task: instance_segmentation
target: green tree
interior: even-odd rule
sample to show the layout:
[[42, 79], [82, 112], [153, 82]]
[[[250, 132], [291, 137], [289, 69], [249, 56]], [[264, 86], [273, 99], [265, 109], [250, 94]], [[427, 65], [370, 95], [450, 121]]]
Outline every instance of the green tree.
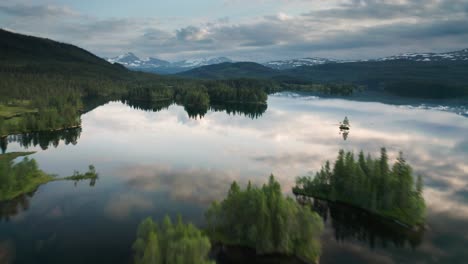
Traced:
[[226, 198], [219, 203], [213, 203], [206, 213], [208, 228], [208, 233], [213, 240], [229, 245], [240, 245], [254, 248], [259, 254], [276, 253], [295, 255], [315, 262], [320, 254], [319, 238], [323, 227], [322, 219], [308, 207], [299, 205], [292, 198], [285, 198], [281, 192], [281, 187], [272, 174], [267, 183], [260, 188], [250, 185], [243, 190], [234, 182], [231, 187]]
[[207, 258], [211, 246], [209, 239], [199, 230], [191, 224], [184, 224], [180, 216], [175, 226], [167, 215], [161, 225], [155, 224], [151, 218], [145, 219], [139, 226], [137, 232], [137, 238], [133, 245], [133, 249], [135, 252], [135, 264], [168, 264], [177, 263], [212, 264]]

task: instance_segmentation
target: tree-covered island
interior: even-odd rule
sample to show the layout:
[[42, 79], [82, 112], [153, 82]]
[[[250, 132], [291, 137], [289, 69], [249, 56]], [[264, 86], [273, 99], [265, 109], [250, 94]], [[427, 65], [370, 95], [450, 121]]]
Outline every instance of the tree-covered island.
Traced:
[[214, 202], [206, 213], [207, 227], [207, 232], [213, 242], [219, 242], [225, 245], [245, 246], [256, 250], [257, 254], [270, 254], [277, 253], [297, 257], [310, 263], [317, 263], [321, 251], [319, 238], [323, 229], [323, 223], [321, 217], [311, 210], [310, 206], [301, 206], [293, 199], [282, 194], [280, 185], [271, 174], [268, 183], [259, 188], [249, 183], [243, 191], [237, 183], [233, 182], [226, 198], [220, 202]]
[[294, 194], [332, 201], [338, 201], [359, 207], [381, 216], [389, 218], [409, 226], [424, 224], [426, 206], [423, 196], [423, 184], [421, 175], [414, 177], [412, 168], [406, 161], [401, 152], [391, 168], [389, 164], [386, 149], [382, 148], [380, 158], [373, 158], [369, 155], [365, 156], [362, 150], [356, 159], [353, 153], [340, 150], [337, 158], [333, 166], [327, 161], [320, 171], [316, 173], [314, 177], [306, 176], [297, 178], [296, 185], [293, 189]]

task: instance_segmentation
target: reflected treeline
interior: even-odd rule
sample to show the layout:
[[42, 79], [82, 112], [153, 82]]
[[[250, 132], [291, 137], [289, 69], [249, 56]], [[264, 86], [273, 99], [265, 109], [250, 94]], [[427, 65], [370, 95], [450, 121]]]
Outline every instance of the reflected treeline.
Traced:
[[310, 203], [315, 211], [321, 215], [325, 222], [330, 224], [334, 231], [336, 241], [357, 240], [368, 244], [370, 248], [381, 247], [387, 247], [391, 245], [402, 248], [408, 246], [414, 249], [421, 244], [424, 234], [424, 228], [418, 227], [413, 229], [402, 226], [390, 220], [385, 219], [361, 209], [337, 202], [329, 202], [317, 199], [310, 198], [298, 197], [298, 201], [302, 203]]
[[48, 149], [51, 145], [55, 148], [59, 146], [61, 141], [66, 145], [72, 144], [76, 145], [81, 134], [82, 129], [80, 127], [76, 128], [73, 128], [54, 131], [48, 131], [28, 133], [13, 135], [6, 137], [0, 139], [0, 145], [2, 153], [5, 153], [7, 149], [9, 143], [18, 143], [22, 147], [26, 148], [40, 146], [44, 150]]
[[29, 209], [30, 205], [30, 200], [34, 195], [36, 193], [37, 189], [27, 194], [23, 194], [11, 200], [5, 201], [0, 201], [0, 221], [9, 221], [11, 217], [12, 217], [20, 213]]
[[122, 99], [121, 102], [134, 109], [145, 111], [158, 112], [162, 110], [167, 109], [174, 103], [172, 100], [168, 100], [154, 101], [155, 102], [150, 101], [138, 100], [126, 99]]
[[182, 102], [177, 102], [173, 100], [168, 100], [150, 101], [140, 100], [122, 99], [121, 102], [135, 109], [139, 110], [157, 112], [168, 109], [171, 105], [175, 104], [183, 106], [190, 118], [203, 118], [209, 110], [216, 112], [225, 112], [230, 115], [243, 115], [252, 119], [256, 119], [262, 116], [267, 109], [267, 104], [251, 103], [221, 103], [219, 102], [207, 104], [186, 104]]
[[243, 115], [252, 119], [256, 119], [260, 117], [266, 112], [267, 108], [267, 104], [254, 104], [256, 103], [250, 104], [231, 103], [221, 104], [217, 103], [210, 106], [210, 110], [217, 112], [221, 112], [223, 111], [230, 115]]
[[246, 247], [232, 246], [219, 245], [215, 245], [210, 253], [212, 259], [213, 259], [219, 264], [235, 264], [239, 263], [248, 264], [304, 264], [309, 263], [304, 260], [299, 259], [298, 257], [281, 254], [276, 254], [260, 255], [254, 250]]
[[349, 134], [349, 130], [341, 130], [340, 128], [340, 135], [342, 135], [344, 141], [346, 141], [348, 138]]

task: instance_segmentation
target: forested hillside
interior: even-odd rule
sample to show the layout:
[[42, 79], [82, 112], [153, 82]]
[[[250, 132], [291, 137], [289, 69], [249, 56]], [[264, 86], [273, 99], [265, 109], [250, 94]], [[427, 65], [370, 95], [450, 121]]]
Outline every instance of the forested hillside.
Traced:
[[74, 75], [99, 78], [122, 78], [127, 77], [128, 70], [121, 65], [111, 64], [104, 60], [81, 48], [68, 44], [57, 42], [52, 40], [19, 34], [14, 33], [0, 29], [0, 73], [8, 72], [36, 74], [42, 73], [49, 74]]
[[275, 76], [276, 79], [291, 78], [308, 82], [317, 82], [321, 83], [338, 82], [345, 82], [368, 86], [371, 89], [384, 90], [397, 95], [416, 97], [437, 98], [442, 98], [462, 96], [468, 96], [468, 62], [452, 62], [448, 61], [438, 62], [422, 62], [399, 60], [393, 61], [377, 61], [330, 64], [300, 67], [285, 71], [285, 77]]

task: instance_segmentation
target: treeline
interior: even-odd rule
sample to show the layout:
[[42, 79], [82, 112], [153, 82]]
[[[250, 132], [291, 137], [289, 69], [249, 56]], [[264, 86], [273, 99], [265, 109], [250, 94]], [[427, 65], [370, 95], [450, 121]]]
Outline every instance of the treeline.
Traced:
[[265, 113], [267, 109], [267, 105], [265, 104], [252, 104], [232, 103], [214, 103], [210, 105], [210, 110], [216, 112], [225, 112], [229, 115], [243, 115], [252, 119], [256, 119], [260, 117]]
[[267, 97], [267, 93], [278, 90], [276, 82], [251, 79], [220, 80], [206, 81], [200, 80], [178, 79], [170, 77], [161, 78], [156, 82], [150, 79], [146, 80], [140, 80], [128, 88], [126, 99], [154, 101], [165, 100], [173, 100], [187, 104], [199, 104], [200, 101], [207, 101], [229, 103], [266, 103]]
[[179, 216], [177, 223], [173, 224], [167, 215], [160, 225], [153, 222], [152, 218], [147, 218], [139, 225], [137, 233], [137, 238], [133, 245], [133, 249], [135, 253], [134, 264], [183, 264], [187, 263], [200, 264], [214, 264], [213, 261], [208, 260], [208, 254], [211, 248], [211, 244], [209, 238], [193, 225], [189, 223], [185, 224]]
[[341, 149], [332, 169], [330, 162], [327, 161], [320, 171], [316, 173], [315, 177], [307, 176], [298, 178], [292, 192], [297, 195], [304, 195], [332, 201], [342, 201], [384, 216], [392, 218], [409, 225], [423, 224], [425, 216], [425, 203], [422, 195], [423, 189], [423, 183], [420, 175], [416, 177], [413, 175], [411, 166], [407, 164], [401, 152], [391, 168], [389, 164], [386, 149], [382, 147], [380, 158], [374, 159], [369, 155], [365, 156], [362, 150], [356, 159], [352, 152], [345, 152]]
[[250, 184], [243, 190], [234, 182], [231, 186], [226, 198], [219, 203], [214, 202], [206, 213], [207, 223], [207, 232], [213, 240], [228, 245], [240, 245], [255, 249], [258, 254], [278, 253], [288, 255], [294, 255], [311, 262], [316, 262], [320, 253], [320, 246], [319, 239], [323, 226], [322, 219], [307, 206], [303, 207], [296, 203], [293, 199], [284, 197], [279, 184], [272, 175], [268, 183], [259, 188]]

